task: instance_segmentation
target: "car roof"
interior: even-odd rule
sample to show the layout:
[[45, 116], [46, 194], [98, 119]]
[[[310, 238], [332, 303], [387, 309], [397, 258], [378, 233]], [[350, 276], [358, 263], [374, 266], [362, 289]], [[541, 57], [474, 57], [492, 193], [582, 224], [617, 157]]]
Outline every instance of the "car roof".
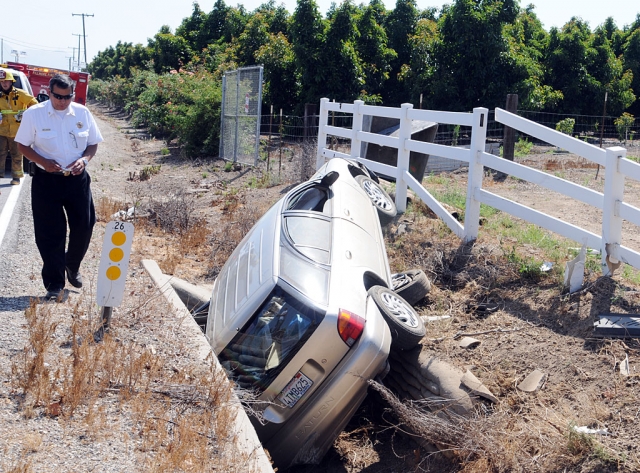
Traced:
[[15, 87], [23, 90], [33, 96], [33, 92], [27, 76], [21, 71], [10, 68], [0, 67], [1, 70], [7, 71], [12, 73], [16, 81], [14, 84]]

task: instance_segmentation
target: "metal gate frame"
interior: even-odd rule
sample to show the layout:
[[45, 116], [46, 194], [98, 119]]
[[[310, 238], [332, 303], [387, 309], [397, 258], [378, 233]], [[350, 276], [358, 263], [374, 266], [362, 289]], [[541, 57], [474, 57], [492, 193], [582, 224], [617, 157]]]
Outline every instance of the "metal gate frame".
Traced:
[[[253, 66], [225, 72], [223, 76], [222, 91], [221, 124], [219, 156], [225, 160], [255, 166], [259, 158], [260, 128], [263, 74], [263, 66]], [[253, 138], [252, 153], [244, 152], [252, 142], [247, 138]], [[252, 80], [252, 76], [258, 73], [258, 80]], [[255, 131], [252, 127], [251, 120], [255, 120]], [[243, 104], [240, 99], [243, 94], [245, 99]], [[241, 126], [248, 123], [249, 127]]]

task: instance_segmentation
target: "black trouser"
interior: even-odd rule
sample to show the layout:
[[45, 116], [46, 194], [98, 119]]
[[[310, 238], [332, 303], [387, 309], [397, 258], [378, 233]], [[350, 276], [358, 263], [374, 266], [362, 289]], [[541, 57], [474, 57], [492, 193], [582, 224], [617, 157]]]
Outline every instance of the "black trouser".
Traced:
[[[31, 192], [35, 237], [36, 243], [43, 261], [42, 278], [46, 290], [61, 290], [65, 285], [65, 265], [72, 271], [78, 271], [90, 243], [93, 227], [96, 221], [95, 210], [90, 187], [91, 178], [86, 171], [77, 176], [52, 174], [40, 171], [33, 176]], [[65, 254], [65, 247], [67, 232], [67, 220], [69, 227], [69, 239], [68, 248]]]

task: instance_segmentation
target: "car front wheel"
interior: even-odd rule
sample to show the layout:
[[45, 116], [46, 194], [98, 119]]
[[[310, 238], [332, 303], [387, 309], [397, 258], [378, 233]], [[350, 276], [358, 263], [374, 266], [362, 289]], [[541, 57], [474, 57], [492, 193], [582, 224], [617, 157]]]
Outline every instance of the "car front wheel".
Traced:
[[397, 214], [397, 210], [394, 202], [382, 187], [372, 179], [363, 175], [355, 176], [355, 179], [368, 196], [377, 210], [381, 225], [385, 226], [390, 223]]
[[390, 329], [393, 348], [404, 350], [408, 350], [417, 346], [427, 332], [423, 321], [408, 302], [393, 291], [383, 286], [374, 286], [367, 292], [374, 300]]

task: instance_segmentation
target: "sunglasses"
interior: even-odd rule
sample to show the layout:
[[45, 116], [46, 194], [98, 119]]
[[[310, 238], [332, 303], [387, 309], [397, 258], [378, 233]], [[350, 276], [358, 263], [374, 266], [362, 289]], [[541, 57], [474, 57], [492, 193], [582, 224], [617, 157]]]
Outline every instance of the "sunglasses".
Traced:
[[73, 98], [75, 94], [63, 95], [55, 93], [52, 92], [51, 95], [58, 100], [69, 100]]

